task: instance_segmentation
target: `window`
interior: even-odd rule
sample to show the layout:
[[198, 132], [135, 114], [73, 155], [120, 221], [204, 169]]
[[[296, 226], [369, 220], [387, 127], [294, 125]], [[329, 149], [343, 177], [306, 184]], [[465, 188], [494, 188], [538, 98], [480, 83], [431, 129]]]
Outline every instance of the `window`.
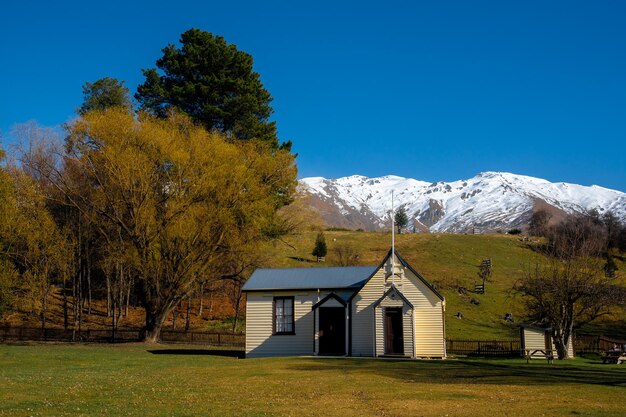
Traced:
[[295, 334], [294, 317], [294, 297], [274, 297], [274, 306], [273, 329], [273, 334]]

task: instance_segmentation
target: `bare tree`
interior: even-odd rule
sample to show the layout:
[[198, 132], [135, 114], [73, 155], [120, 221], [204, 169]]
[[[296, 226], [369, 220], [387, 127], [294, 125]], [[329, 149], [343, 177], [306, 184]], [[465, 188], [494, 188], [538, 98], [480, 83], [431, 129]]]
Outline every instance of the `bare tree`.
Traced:
[[558, 224], [550, 228], [548, 235], [549, 244], [546, 250], [547, 254], [556, 258], [565, 260], [581, 256], [598, 256], [604, 253], [606, 249], [606, 231], [602, 223], [597, 217], [586, 215], [570, 215]]
[[611, 283], [604, 275], [600, 255], [603, 251], [605, 239], [602, 228], [597, 226], [592, 219], [570, 216], [550, 231], [550, 239], [551, 243], [545, 250], [548, 260], [529, 269], [523, 278], [516, 283], [514, 290], [523, 297], [527, 312], [527, 318], [535, 323], [551, 326], [553, 338], [559, 359], [567, 358], [568, 344], [574, 329], [609, 313], [612, 306], [624, 304], [626, 297], [626, 289]]
[[358, 265], [360, 257], [357, 251], [353, 247], [346, 244], [341, 244], [334, 247], [332, 251], [337, 259], [337, 262], [342, 266], [351, 266]]
[[529, 227], [528, 231], [531, 236], [546, 236], [548, 232], [549, 228], [549, 222], [552, 217], [550, 213], [545, 210], [538, 210], [533, 213], [529, 223]]

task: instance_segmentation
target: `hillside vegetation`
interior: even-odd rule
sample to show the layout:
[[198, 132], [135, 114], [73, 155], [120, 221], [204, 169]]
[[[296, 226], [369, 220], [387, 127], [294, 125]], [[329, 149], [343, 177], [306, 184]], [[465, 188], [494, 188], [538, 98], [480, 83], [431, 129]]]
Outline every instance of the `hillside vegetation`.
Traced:
[[[446, 297], [446, 336], [451, 339], [487, 339], [518, 338], [519, 325], [523, 322], [524, 313], [520, 297], [512, 293], [511, 288], [527, 269], [543, 258], [532, 247], [537, 243], [522, 237], [499, 234], [483, 235], [439, 234], [396, 234], [396, 247], [405, 259]], [[263, 250], [263, 266], [276, 268], [295, 267], [324, 267], [341, 265], [337, 250], [342, 249], [358, 256], [357, 265], [378, 265], [391, 247], [391, 233], [346, 231], [324, 231], [328, 252], [325, 262], [317, 263], [312, 253], [318, 231], [307, 231], [288, 236]], [[199, 314], [200, 299], [193, 297], [190, 318], [190, 328], [197, 331], [218, 330], [231, 330], [234, 312], [232, 300], [218, 291], [205, 296], [203, 313]], [[581, 329], [578, 333], [607, 335], [626, 338], [626, 310], [615, 308], [611, 315]], [[106, 315], [106, 301], [102, 295], [93, 301], [92, 315], [84, 315], [83, 328], [109, 327], [112, 319]], [[58, 288], [50, 293], [47, 327], [63, 327], [63, 299]], [[7, 313], [0, 324], [39, 326], [38, 316], [31, 313], [26, 303], [21, 310]], [[478, 275], [481, 260], [492, 258], [492, 276], [486, 284], [486, 294], [478, 294], [473, 291], [475, 283], [482, 282]], [[130, 305], [129, 314], [120, 318], [119, 327], [142, 327], [144, 314], [143, 308]], [[185, 326], [186, 302], [183, 302], [165, 322], [164, 328], [174, 329], [173, 316], [177, 316], [176, 329], [182, 330]], [[616, 280], [626, 285], [626, 264], [621, 257], [615, 257], [619, 269]], [[505, 313], [512, 313], [513, 321], [504, 321]], [[459, 312], [463, 315], [462, 320], [456, 317]], [[459, 288], [465, 288], [465, 294], [459, 292]], [[244, 329], [243, 321], [238, 328]], [[241, 308], [245, 313], [245, 303]], [[471, 303], [472, 299], [480, 304]]]
[[[436, 286], [446, 299], [446, 333], [448, 338], [478, 339], [501, 338], [518, 338], [519, 325], [523, 322], [524, 313], [520, 298], [511, 292], [511, 288], [527, 269], [543, 258], [532, 248], [537, 242], [520, 237], [500, 234], [480, 235], [446, 234], [396, 234], [396, 248], [401, 254], [423, 277]], [[325, 231], [328, 254], [324, 263], [316, 263], [311, 253], [317, 232], [306, 232], [289, 237], [269, 250], [269, 264], [273, 267], [319, 267], [340, 265], [337, 248], [348, 248], [358, 255], [358, 265], [376, 265], [383, 259], [391, 245], [391, 233], [344, 231]], [[616, 309], [611, 315], [594, 325], [581, 329], [585, 333], [598, 333], [617, 336], [626, 335], [626, 317], [622, 309]], [[481, 260], [492, 258], [492, 276], [486, 284], [486, 294], [473, 293], [475, 283], [482, 282], [478, 275]], [[620, 271], [626, 270], [626, 265], [622, 259], [617, 259]], [[513, 315], [513, 322], [503, 320], [507, 312]], [[615, 279], [626, 284], [623, 272]], [[461, 287], [466, 289], [465, 294], [458, 292]], [[456, 318], [457, 313], [462, 313], [463, 319]], [[472, 298], [480, 304], [473, 305]]]

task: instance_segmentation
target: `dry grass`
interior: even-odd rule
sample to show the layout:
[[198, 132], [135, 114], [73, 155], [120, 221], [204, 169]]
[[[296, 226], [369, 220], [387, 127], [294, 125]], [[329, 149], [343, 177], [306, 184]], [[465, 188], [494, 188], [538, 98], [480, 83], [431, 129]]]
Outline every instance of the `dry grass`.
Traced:
[[254, 416], [382, 416], [421, 415], [425, 416], [544, 415], [578, 415], [613, 416], [626, 414], [626, 368], [618, 365], [604, 365], [581, 359], [551, 366], [538, 361], [527, 365], [521, 360], [394, 361], [361, 359], [316, 359], [310, 358], [242, 359], [210, 355], [196, 347], [190, 347], [186, 354], [154, 354], [149, 351], [163, 351], [168, 346], [149, 346], [137, 344], [118, 346], [42, 345], [0, 346], [0, 415], [67, 416], [91, 415]]

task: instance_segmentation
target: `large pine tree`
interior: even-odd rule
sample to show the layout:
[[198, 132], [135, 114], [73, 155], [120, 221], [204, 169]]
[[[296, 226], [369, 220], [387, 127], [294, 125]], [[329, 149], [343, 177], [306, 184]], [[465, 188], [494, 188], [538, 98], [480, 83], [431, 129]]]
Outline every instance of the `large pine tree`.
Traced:
[[[218, 130], [230, 137], [243, 140], [254, 139], [269, 143], [272, 147], [277, 148], [278, 144], [275, 122], [268, 121], [273, 111], [270, 105], [272, 98], [261, 82], [259, 74], [253, 70], [253, 58], [247, 52], [239, 51], [235, 45], [227, 43], [223, 37], [197, 29], [190, 29], [182, 34], [180, 40], [181, 46], [169, 45], [163, 49], [163, 56], [156, 61], [157, 68], [143, 70], [146, 80], [139, 88], [135, 96], [141, 108], [161, 117], [166, 117], [170, 108], [175, 108], [189, 115], [193, 120], [202, 124], [209, 130]], [[290, 143], [285, 143], [283, 147], [290, 148]]]

